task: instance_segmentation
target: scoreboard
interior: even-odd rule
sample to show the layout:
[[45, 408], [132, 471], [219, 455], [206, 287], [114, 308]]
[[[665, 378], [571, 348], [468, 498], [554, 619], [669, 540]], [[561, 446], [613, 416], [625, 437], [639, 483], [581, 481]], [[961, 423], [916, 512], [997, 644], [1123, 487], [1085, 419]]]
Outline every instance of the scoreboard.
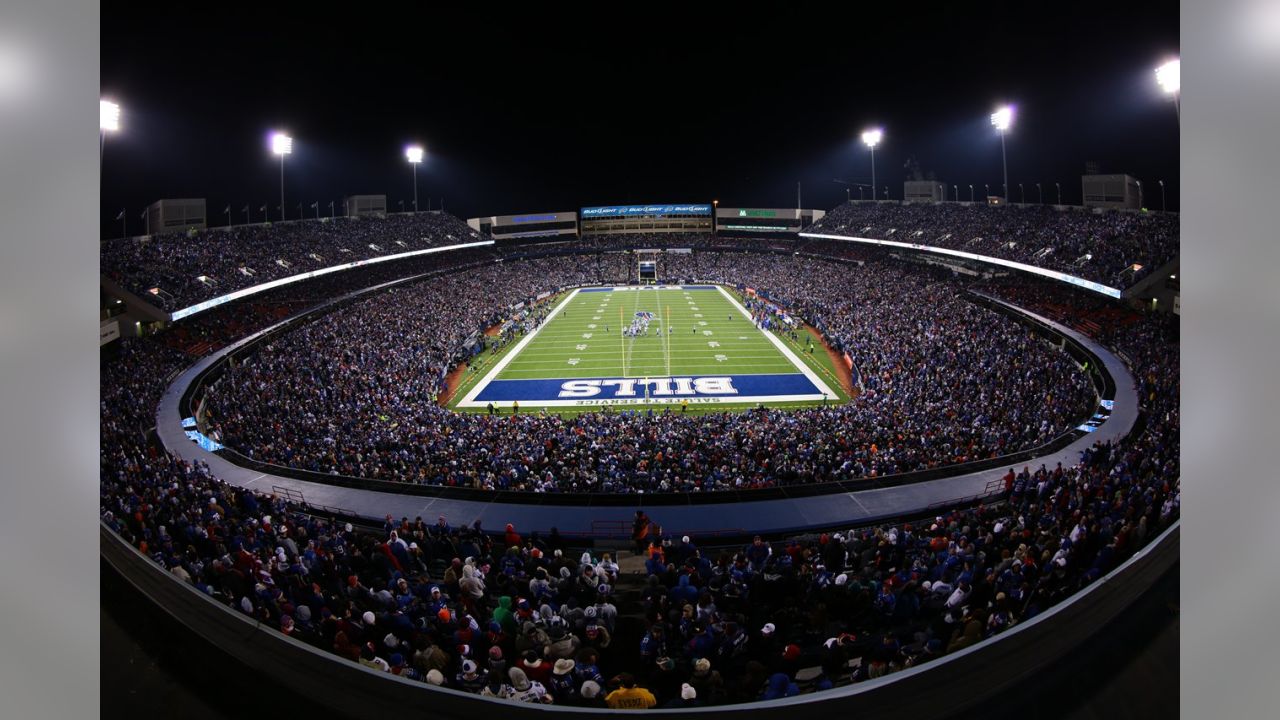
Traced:
[[688, 232], [711, 233], [713, 220], [711, 204], [652, 204], [648, 205], [624, 205], [585, 207], [579, 211], [581, 233], [640, 233], [663, 232]]

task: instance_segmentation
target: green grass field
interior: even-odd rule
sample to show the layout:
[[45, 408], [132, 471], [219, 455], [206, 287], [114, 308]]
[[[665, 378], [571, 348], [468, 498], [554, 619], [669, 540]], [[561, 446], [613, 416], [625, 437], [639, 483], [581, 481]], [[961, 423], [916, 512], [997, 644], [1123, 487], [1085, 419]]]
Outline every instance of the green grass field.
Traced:
[[[477, 405], [465, 402], [468, 394], [494, 381], [560, 380], [591, 378], [658, 378], [808, 374], [831, 391], [830, 403], [847, 400], [829, 356], [819, 341], [810, 353], [808, 332], [800, 331], [794, 340], [789, 333], [778, 333], [779, 343], [755, 326], [732, 295], [713, 288], [634, 288], [572, 293], [552, 299], [554, 316], [522, 343], [513, 343], [497, 353], [484, 353], [464, 377], [451, 403], [459, 409], [478, 410]], [[635, 336], [624, 332], [641, 313], [651, 314], [645, 331]], [[710, 410], [757, 406], [759, 402], [735, 403], [726, 398]], [[767, 402], [763, 404], [794, 407], [821, 404], [822, 400]], [[518, 400], [522, 407], [536, 408], [542, 403], [532, 397]], [[556, 412], [582, 412], [581, 408], [553, 407]], [[645, 405], [646, 394], [631, 403]], [[789, 348], [791, 359], [782, 348]]]

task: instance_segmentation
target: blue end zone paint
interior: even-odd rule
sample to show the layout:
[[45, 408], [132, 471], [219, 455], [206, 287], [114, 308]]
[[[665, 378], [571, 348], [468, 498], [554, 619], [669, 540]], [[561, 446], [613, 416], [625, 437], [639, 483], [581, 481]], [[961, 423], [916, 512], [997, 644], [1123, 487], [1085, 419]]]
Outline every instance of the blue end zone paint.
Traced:
[[[651, 388], [648, 397], [655, 399], [705, 398], [715, 397], [731, 403], [736, 398], [752, 398], [765, 401], [771, 396], [821, 395], [821, 391], [802, 374], [779, 374], [705, 376], [674, 376], [668, 379], [668, 392], [661, 394], [660, 378], [648, 378]], [[646, 398], [644, 378], [565, 378], [561, 379], [512, 379], [491, 381], [474, 400], [478, 402], [518, 401], [535, 404], [541, 401], [564, 400], [586, 400], [642, 399]], [[725, 392], [723, 383], [729, 381], [729, 388], [735, 392]]]
[[608, 292], [612, 292], [614, 288], [582, 288], [577, 292], [582, 293], [591, 293]]

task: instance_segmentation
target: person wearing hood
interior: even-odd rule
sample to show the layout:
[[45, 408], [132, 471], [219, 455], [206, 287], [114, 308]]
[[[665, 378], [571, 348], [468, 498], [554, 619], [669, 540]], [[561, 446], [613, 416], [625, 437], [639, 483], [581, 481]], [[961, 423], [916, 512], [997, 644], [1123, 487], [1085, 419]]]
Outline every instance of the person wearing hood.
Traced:
[[776, 673], [769, 677], [766, 689], [761, 698], [764, 700], [770, 700], [788, 697], [792, 697], [799, 694], [799, 689], [796, 683], [792, 682], [789, 676], [784, 673]]
[[505, 526], [504, 542], [505, 546], [509, 548], [513, 547], [518, 548], [522, 546], [523, 542], [521, 536], [516, 532], [513, 524], [509, 523]]
[[503, 595], [499, 599], [498, 607], [493, 611], [492, 616], [493, 620], [499, 622], [504, 632], [509, 635], [516, 635], [517, 627], [513, 610], [513, 601], [511, 596], [507, 595]]
[[475, 566], [465, 564], [462, 568], [462, 577], [459, 583], [459, 590], [462, 601], [470, 608], [479, 608], [479, 604], [485, 593], [485, 583], [478, 575]]
[[531, 650], [539, 651], [546, 646], [550, 644], [551, 640], [546, 631], [539, 627], [533, 621], [526, 621], [521, 627], [521, 633], [515, 638], [515, 648], [518, 653], [523, 654]]
[[567, 659], [575, 656], [581, 644], [580, 639], [574, 634], [565, 630], [564, 625], [556, 625], [551, 634], [552, 642], [543, 647], [543, 655], [549, 660]]
[[691, 604], [696, 602], [700, 594], [699, 588], [691, 584], [689, 575], [685, 574], [681, 574], [677, 582], [676, 586], [669, 591], [669, 595], [673, 605], [682, 606], [685, 604]]
[[553, 698], [549, 695], [544, 684], [527, 676], [526, 672], [517, 667], [511, 667], [508, 672], [512, 689], [511, 699], [521, 702], [542, 703], [549, 704], [553, 702]]

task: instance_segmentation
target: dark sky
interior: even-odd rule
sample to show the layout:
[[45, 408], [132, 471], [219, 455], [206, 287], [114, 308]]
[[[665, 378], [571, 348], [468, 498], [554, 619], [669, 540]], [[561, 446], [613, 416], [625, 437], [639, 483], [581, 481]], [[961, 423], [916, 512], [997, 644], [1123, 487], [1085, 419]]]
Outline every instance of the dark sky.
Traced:
[[286, 204], [326, 202], [354, 193], [385, 193], [392, 208], [412, 198], [412, 176], [402, 148], [419, 140], [429, 153], [418, 174], [419, 197], [462, 217], [571, 209], [593, 204], [720, 201], [725, 206], [792, 207], [801, 181], [805, 207], [831, 208], [846, 196], [834, 178], [870, 183], [870, 157], [856, 137], [872, 123], [885, 127], [885, 140], [876, 153], [877, 183], [900, 199], [908, 158], [968, 196], [967, 184], [1001, 183], [999, 137], [987, 119], [999, 101], [1014, 101], [1019, 113], [1008, 139], [1010, 184], [1025, 183], [1032, 201], [1035, 183], [1062, 183], [1064, 202], [1080, 202], [1079, 176], [1090, 159], [1105, 171], [1130, 172], [1152, 188], [1146, 204], [1159, 207], [1157, 179], [1166, 181], [1170, 210], [1178, 207], [1177, 115], [1154, 83], [1153, 66], [1178, 52], [1178, 3], [1030, 3], [953, 3], [837, 12], [830, 6], [733, 4], [718, 10], [642, 5], [616, 12], [611, 4], [582, 5], [568, 13], [486, 4], [472, 17], [430, 8], [303, 5], [292, 8], [185, 4], [180, 8], [103, 7], [101, 93], [124, 106], [124, 130], [106, 141], [102, 205], [105, 236], [119, 235], [118, 209], [128, 207], [132, 229], [143, 206], [160, 197], [207, 197], [210, 223], [222, 224], [228, 202], [243, 223], [242, 205], [279, 204], [279, 164], [266, 145], [270, 129], [287, 129], [296, 141], [285, 166]]

